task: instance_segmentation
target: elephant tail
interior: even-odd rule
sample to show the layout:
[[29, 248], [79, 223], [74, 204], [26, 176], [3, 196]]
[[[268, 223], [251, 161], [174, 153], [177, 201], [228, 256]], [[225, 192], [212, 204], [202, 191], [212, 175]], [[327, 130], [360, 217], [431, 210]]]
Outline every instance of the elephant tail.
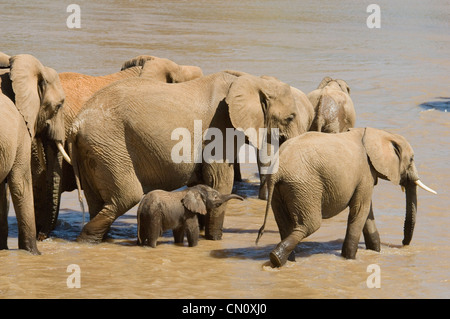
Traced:
[[256, 246], [258, 244], [259, 240], [261, 237], [263, 235], [267, 219], [269, 210], [270, 210], [275, 185], [277, 182], [276, 178], [276, 174], [272, 175], [271, 175], [266, 178], [265, 183], [267, 184], [268, 192], [268, 196], [266, 206], [265, 215], [263, 224], [259, 230], [257, 238], [255, 242]]
[[76, 137], [77, 135], [78, 127], [77, 125], [73, 127], [71, 132], [67, 141], [69, 153], [72, 161], [72, 165], [74, 173], [77, 188], [79, 201], [82, 212], [82, 223], [84, 227], [85, 221], [85, 209], [83, 200], [81, 184], [80, 177], [80, 172], [77, 157]]

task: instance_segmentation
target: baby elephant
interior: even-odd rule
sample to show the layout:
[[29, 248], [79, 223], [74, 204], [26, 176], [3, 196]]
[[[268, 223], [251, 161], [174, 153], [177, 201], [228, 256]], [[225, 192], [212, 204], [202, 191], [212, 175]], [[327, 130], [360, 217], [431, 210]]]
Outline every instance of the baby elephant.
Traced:
[[140, 204], [137, 211], [138, 229], [138, 245], [146, 245], [155, 248], [158, 239], [164, 231], [172, 229], [175, 243], [183, 243], [185, 231], [187, 236], [189, 247], [198, 245], [199, 231], [199, 226], [196, 214], [200, 214], [204, 215], [231, 199], [236, 199], [243, 200], [243, 198], [234, 194], [224, 195], [209, 186], [203, 185], [197, 185], [181, 191], [171, 192], [160, 190], [155, 190], [145, 195]]

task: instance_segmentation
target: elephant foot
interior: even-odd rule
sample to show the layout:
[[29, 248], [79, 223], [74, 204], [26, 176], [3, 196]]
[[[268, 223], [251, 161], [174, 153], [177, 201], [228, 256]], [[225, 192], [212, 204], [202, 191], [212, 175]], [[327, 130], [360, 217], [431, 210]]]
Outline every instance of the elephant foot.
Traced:
[[28, 251], [33, 255], [41, 255], [41, 253], [37, 248], [35, 249], [30, 249], [32, 250], [27, 249], [27, 251]]
[[0, 250], [8, 250], [7, 239], [7, 238], [3, 240], [0, 240]]
[[294, 249], [296, 244], [291, 243], [288, 241], [284, 241], [277, 245], [277, 246], [269, 255], [271, 263], [276, 267], [280, 267], [284, 265], [288, 259], [290, 261], [295, 261], [295, 252], [292, 250]]
[[101, 234], [100, 236], [96, 235], [90, 235], [83, 232], [77, 237], [76, 241], [82, 243], [86, 243], [97, 244], [102, 242], [103, 238], [103, 237]]
[[42, 232], [38, 232], [37, 239], [39, 241], [43, 241], [48, 238], [48, 234]]
[[212, 234], [205, 234], [205, 238], [208, 240], [222, 240], [222, 233], [216, 233]]
[[346, 259], [356, 259], [356, 255], [357, 249], [356, 249], [353, 247], [348, 247], [348, 245], [345, 245], [345, 242], [344, 245], [342, 249], [341, 256], [345, 258]]
[[368, 234], [364, 233], [364, 237], [366, 248], [367, 249], [379, 252], [381, 251], [381, 246], [380, 237], [378, 231], [374, 232], [376, 233]]
[[35, 238], [34, 239], [34, 235], [32, 238], [24, 239], [19, 239], [19, 249], [27, 251], [33, 255], [41, 255], [40, 251], [38, 250]]
[[265, 188], [264, 190], [260, 190], [258, 195], [258, 199], [263, 200], [267, 200], [267, 194]]

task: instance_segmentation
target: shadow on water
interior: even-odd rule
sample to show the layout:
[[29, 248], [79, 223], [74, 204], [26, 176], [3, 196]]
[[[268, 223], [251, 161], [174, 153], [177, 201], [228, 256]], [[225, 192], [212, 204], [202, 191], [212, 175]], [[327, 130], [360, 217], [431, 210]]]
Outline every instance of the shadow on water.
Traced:
[[[210, 256], [216, 258], [229, 258], [244, 259], [263, 260], [267, 260], [271, 251], [275, 248], [276, 244], [271, 245], [261, 246], [254, 246], [235, 248], [213, 250], [210, 252]], [[296, 247], [295, 252], [296, 257], [302, 258], [311, 256], [317, 254], [328, 254], [338, 256], [340, 257], [343, 240], [341, 239], [324, 242], [302, 242]]]
[[450, 97], [438, 97], [439, 100], [433, 101], [425, 102], [419, 105], [419, 107], [420, 107], [427, 110], [436, 110], [444, 112], [450, 112]]
[[253, 182], [249, 180], [244, 180], [240, 181], [235, 181], [234, 184], [232, 192], [233, 193], [237, 194], [245, 198], [258, 198], [259, 192], [259, 182]]

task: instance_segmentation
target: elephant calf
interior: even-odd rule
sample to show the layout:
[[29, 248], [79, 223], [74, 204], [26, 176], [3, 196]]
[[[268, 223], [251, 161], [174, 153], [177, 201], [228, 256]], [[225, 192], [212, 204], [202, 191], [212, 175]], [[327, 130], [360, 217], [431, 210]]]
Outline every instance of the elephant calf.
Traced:
[[356, 115], [353, 103], [350, 97], [350, 88], [344, 80], [338, 79], [333, 79], [329, 77], [325, 77], [321, 82], [316, 90], [310, 92], [307, 96], [314, 108], [315, 112], [315, 117], [311, 124], [310, 131], [316, 131], [328, 133], [335, 133], [344, 132], [355, 125]]
[[243, 200], [243, 198], [234, 194], [224, 195], [209, 186], [203, 185], [197, 185], [182, 191], [170, 192], [159, 190], [154, 190], [145, 195], [138, 208], [137, 216], [138, 224], [138, 244], [150, 246], [154, 248], [159, 237], [166, 230], [172, 229], [175, 243], [183, 243], [185, 232], [187, 236], [189, 247], [197, 246], [199, 234], [199, 226], [196, 214], [200, 214], [204, 215], [231, 199], [236, 199]]

